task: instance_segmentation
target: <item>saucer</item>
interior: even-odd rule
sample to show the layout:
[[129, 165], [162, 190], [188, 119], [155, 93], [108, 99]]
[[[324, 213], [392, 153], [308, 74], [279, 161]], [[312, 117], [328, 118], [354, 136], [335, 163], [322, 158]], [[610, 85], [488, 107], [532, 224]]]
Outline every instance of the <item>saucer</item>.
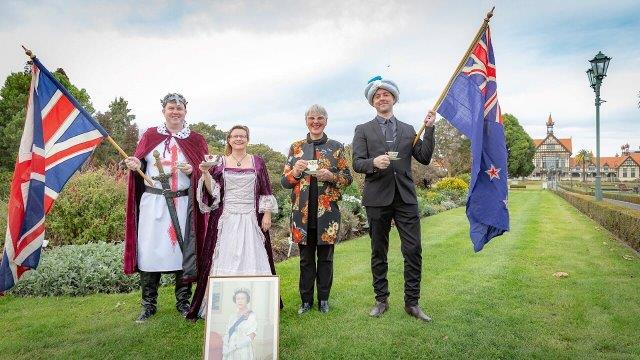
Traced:
[[318, 174], [320, 172], [317, 170], [314, 171], [306, 170], [304, 172], [309, 175], [310, 175], [314, 176]]
[[389, 160], [393, 161], [395, 160], [399, 160], [402, 158], [398, 157], [389, 157]]

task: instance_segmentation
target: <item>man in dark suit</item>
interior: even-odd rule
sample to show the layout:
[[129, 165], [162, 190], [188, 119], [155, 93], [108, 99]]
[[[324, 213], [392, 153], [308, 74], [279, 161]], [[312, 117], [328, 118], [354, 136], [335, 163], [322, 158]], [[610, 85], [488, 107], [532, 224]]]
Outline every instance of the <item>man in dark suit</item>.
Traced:
[[353, 142], [353, 171], [366, 174], [362, 203], [366, 207], [372, 249], [371, 264], [376, 302], [369, 315], [377, 318], [387, 310], [389, 293], [387, 275], [388, 265], [387, 258], [391, 220], [394, 220], [401, 239], [401, 250], [404, 258], [405, 302], [405, 311], [410, 315], [424, 321], [432, 320], [422, 310], [419, 305], [421, 273], [422, 266], [420, 221], [416, 193], [411, 171], [411, 157], [426, 165], [430, 162], [434, 147], [434, 131], [435, 111], [429, 111], [424, 120], [426, 128], [422, 139], [413, 144], [416, 133], [413, 127], [396, 119], [393, 114], [393, 105], [398, 101], [399, 91], [395, 83], [378, 76], [370, 80], [365, 90], [365, 95], [370, 104], [376, 109], [377, 115], [374, 119], [356, 127]]

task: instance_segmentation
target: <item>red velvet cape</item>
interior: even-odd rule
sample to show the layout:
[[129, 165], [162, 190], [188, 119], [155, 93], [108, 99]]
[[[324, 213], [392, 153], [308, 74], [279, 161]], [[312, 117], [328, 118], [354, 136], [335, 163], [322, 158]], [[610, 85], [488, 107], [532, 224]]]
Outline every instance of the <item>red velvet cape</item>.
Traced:
[[[129, 175], [128, 184], [128, 191], [126, 207], [125, 228], [124, 269], [125, 274], [130, 275], [138, 271], [137, 262], [137, 227], [140, 201], [145, 185], [144, 180], [137, 173], [132, 171]], [[194, 168], [191, 177], [192, 197], [191, 201], [194, 206], [194, 210], [192, 215], [193, 227], [196, 237], [196, 249], [203, 243], [206, 229], [205, 215], [198, 211], [196, 196], [197, 182], [201, 175], [198, 165], [204, 160], [204, 155], [208, 154], [208, 147], [203, 136], [198, 133], [191, 131], [189, 136], [185, 139], [175, 138], [188, 162]], [[133, 155], [142, 161], [142, 172], [147, 166], [144, 157], [162, 142], [168, 139], [170, 135], [159, 134], [156, 127], [151, 127], [144, 133]], [[186, 281], [192, 282], [196, 279], [182, 279]]]

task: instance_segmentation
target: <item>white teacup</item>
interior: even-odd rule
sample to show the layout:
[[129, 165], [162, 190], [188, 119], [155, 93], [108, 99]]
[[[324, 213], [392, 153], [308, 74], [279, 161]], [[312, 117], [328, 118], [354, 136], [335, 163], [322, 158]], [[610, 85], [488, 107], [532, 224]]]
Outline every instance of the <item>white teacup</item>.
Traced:
[[216, 155], [206, 154], [204, 157], [205, 162], [210, 165], [217, 165], [220, 160], [220, 156], [218, 155]]
[[307, 163], [307, 168], [308, 170], [313, 172], [317, 171], [318, 167], [318, 160], [308, 160]]
[[390, 159], [397, 159], [398, 157], [399, 152], [393, 151], [388, 151], [387, 154], [388, 155]]

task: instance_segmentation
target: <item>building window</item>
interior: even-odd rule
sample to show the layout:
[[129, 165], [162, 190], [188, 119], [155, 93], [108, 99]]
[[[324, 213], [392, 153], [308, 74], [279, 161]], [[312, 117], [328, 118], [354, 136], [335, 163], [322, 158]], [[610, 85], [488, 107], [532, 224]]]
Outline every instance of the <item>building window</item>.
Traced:
[[631, 168], [630, 172], [630, 176], [631, 178], [635, 178], [636, 176], [635, 170], [636, 170], [635, 168]]
[[627, 168], [623, 168], [622, 171], [623, 169], [622, 173], [622, 177], [625, 178], [627, 177]]

